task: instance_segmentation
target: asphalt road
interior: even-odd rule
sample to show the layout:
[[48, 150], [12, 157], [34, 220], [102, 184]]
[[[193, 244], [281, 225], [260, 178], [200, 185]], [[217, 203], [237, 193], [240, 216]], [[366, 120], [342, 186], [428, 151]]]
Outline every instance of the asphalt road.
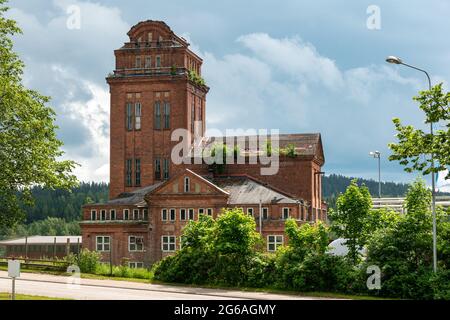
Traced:
[[[223, 300], [242, 299], [275, 300], [295, 299], [304, 300], [320, 299], [315, 297], [309, 297], [293, 295], [277, 294], [258, 292], [248, 292], [232, 290], [212, 289], [198, 288], [164, 285], [131, 282], [111, 280], [81, 279], [79, 284], [74, 284], [69, 277], [29, 273], [22, 273], [20, 278], [16, 279], [16, 293], [52, 297], [65, 298], [81, 300], [190, 300], [214, 300], [219, 299]], [[0, 292], [11, 292], [11, 280], [5, 271], [0, 271]]]

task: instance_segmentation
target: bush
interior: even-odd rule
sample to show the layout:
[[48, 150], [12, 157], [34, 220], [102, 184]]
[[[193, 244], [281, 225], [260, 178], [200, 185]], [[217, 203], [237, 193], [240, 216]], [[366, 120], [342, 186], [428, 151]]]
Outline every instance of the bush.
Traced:
[[304, 256], [291, 248], [283, 248], [277, 255], [275, 264], [276, 268], [276, 279], [275, 286], [281, 289], [286, 289], [303, 292], [312, 291], [323, 291], [347, 293], [354, 293], [357, 289], [359, 272], [346, 258], [327, 254], [314, 252]]
[[77, 265], [80, 269], [81, 272], [86, 273], [95, 273], [100, 263], [99, 262], [101, 257], [100, 253], [99, 253], [95, 251], [90, 251], [87, 249], [82, 249], [80, 252], [79, 257], [76, 255], [72, 253], [67, 256], [66, 259], [69, 263]]
[[275, 255], [271, 254], [256, 254], [250, 258], [246, 271], [246, 281], [245, 285], [249, 287], [260, 288], [268, 287], [272, 287], [275, 283], [275, 269]]

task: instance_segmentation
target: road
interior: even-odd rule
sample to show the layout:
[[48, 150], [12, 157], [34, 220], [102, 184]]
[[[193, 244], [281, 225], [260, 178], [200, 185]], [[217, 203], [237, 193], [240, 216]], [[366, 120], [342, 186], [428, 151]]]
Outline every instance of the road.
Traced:
[[[64, 298], [80, 300], [218, 300], [250, 299], [267, 300], [279, 300], [294, 299], [303, 300], [322, 299], [320, 298], [293, 295], [256, 292], [247, 292], [234, 290], [212, 289], [152, 284], [124, 281], [88, 279], [81, 278], [79, 285], [68, 283], [69, 277], [43, 274], [27, 273], [21, 273], [21, 277], [16, 280], [16, 293], [60, 298]], [[11, 292], [11, 280], [5, 271], [0, 271], [0, 292]]]

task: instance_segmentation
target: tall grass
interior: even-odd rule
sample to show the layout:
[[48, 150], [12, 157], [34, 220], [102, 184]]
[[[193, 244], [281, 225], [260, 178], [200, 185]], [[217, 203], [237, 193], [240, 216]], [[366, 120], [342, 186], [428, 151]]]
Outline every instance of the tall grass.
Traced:
[[113, 266], [112, 271], [112, 276], [110, 273], [111, 270], [109, 264], [100, 263], [95, 270], [95, 274], [105, 276], [110, 276], [124, 278], [128, 278], [147, 279], [149, 280], [153, 278], [153, 272], [147, 269], [143, 268], [132, 268], [125, 266]]

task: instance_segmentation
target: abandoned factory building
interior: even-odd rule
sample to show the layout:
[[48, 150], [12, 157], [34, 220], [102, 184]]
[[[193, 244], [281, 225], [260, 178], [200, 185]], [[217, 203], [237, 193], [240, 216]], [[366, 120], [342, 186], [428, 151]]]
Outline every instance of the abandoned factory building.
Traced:
[[216, 218], [224, 208], [239, 208], [256, 219], [257, 230], [262, 233], [268, 251], [273, 251], [285, 242], [284, 223], [289, 216], [301, 223], [312, 223], [319, 220], [326, 220], [326, 204], [322, 201], [321, 168], [325, 161], [320, 134], [279, 134], [279, 149], [291, 148], [295, 155], [279, 152], [277, 173], [270, 175], [260, 173], [266, 164], [251, 162], [247, 156], [253, 151], [245, 147], [242, 151], [246, 163], [226, 163], [220, 172], [202, 161], [189, 164], [176, 164], [171, 159], [171, 152], [178, 143], [170, 138], [174, 130], [182, 128], [193, 135], [196, 127], [202, 143], [216, 139], [205, 137], [206, 97], [209, 89], [201, 78], [202, 59], [189, 49], [189, 43], [183, 38], [176, 35], [163, 21], [143, 21], [132, 27], [128, 33], [129, 41], [115, 51], [115, 69], [106, 79], [110, 87], [110, 198], [107, 203], [83, 205], [82, 235], [84, 248], [101, 252], [104, 260], [119, 264], [127, 263], [131, 268], [148, 266], [180, 248], [180, 237], [183, 227], [191, 220], [196, 220], [201, 213]]

